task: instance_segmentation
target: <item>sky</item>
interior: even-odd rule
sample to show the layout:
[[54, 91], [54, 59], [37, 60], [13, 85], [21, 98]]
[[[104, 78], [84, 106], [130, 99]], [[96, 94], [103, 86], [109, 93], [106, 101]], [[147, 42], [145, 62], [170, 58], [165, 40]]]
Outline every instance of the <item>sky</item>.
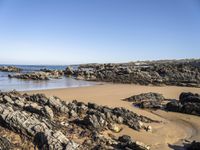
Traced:
[[143, 60], [173, 59], [194, 58], [200, 58], [200, 0], [0, 0], [0, 64], [47, 64], [58, 65], [88, 63], [126, 62], [132, 61]]

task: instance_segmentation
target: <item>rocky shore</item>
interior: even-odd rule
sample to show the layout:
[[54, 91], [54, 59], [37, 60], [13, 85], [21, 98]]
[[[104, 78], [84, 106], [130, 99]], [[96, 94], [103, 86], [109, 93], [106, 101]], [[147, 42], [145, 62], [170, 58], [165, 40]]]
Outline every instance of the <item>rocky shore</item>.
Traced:
[[176, 112], [188, 114], [200, 116], [200, 95], [198, 94], [194, 94], [189, 92], [187, 93], [184, 92], [180, 94], [179, 99], [180, 100], [166, 99], [160, 94], [158, 93], [153, 93], [149, 92], [151, 93], [144, 93], [137, 95], [132, 96], [128, 98], [122, 99], [125, 101], [132, 102], [134, 106], [141, 107], [139, 108], [146, 109], [164, 109], [164, 110]]
[[7, 72], [19, 72], [23, 70], [20, 68], [18, 68], [14, 66], [0, 66], [0, 71]]
[[179, 101], [174, 100], [174, 101], [167, 103], [166, 108], [168, 111], [172, 111], [177, 112], [189, 114], [200, 116], [200, 96], [199, 94], [187, 93], [181, 93], [180, 98], [179, 96]]
[[101, 81], [119, 83], [130, 83], [144, 85], [170, 85], [183, 86], [196, 87], [200, 87], [200, 60], [175, 60], [169, 61], [152, 61], [140, 62], [136, 62], [117, 64], [91, 64], [81, 65], [75, 70], [69, 67], [66, 68], [65, 73], [68, 76], [73, 76], [77, 79], [92, 81]]
[[123, 126], [127, 126], [137, 131], [143, 130], [147, 132], [151, 132], [152, 128], [150, 127], [150, 123], [160, 123], [145, 116], [140, 116], [133, 112], [123, 108], [111, 108], [91, 103], [86, 104], [75, 100], [71, 102], [63, 101], [57, 97], [52, 97], [48, 98], [42, 94], [29, 95], [27, 94], [21, 94], [15, 91], [10, 92], [0, 92], [0, 149], [4, 150], [13, 149], [33, 149], [34, 147], [42, 150], [47, 149], [57, 150], [94, 149], [123, 149], [146, 150], [150, 149], [150, 147], [132, 139], [127, 135], [117, 137], [111, 133], [117, 133], [123, 131]]
[[30, 80], [42, 80], [57, 79], [62, 78], [63, 74], [64, 75], [62, 71], [52, 70], [50, 71], [44, 71], [46, 72], [42, 71], [38, 72], [24, 73], [20, 73], [12, 75], [9, 74], [8, 77], [11, 78], [23, 79]]

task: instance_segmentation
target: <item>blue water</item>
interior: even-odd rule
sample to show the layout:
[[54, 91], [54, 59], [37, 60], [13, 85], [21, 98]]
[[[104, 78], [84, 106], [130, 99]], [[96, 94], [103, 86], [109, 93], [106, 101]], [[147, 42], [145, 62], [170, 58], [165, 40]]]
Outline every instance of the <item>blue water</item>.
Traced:
[[[11, 78], [12, 79], [8, 78], [8, 74], [12, 74], [14, 73], [6, 72], [1, 72], [0, 70], [0, 90], [3, 91], [7, 91], [15, 89], [15, 90], [22, 91], [36, 90], [47, 89], [61, 88], [78, 87], [95, 85], [97, 83], [93, 82], [90, 82], [86, 81], [76, 80], [72, 78], [64, 77], [60, 79], [53, 79], [46, 81], [41, 81], [27, 80]], [[62, 70], [66, 68], [66, 66], [45, 66], [27, 65], [15, 65], [16, 67], [21, 68], [22, 68], [24, 73], [29, 72], [38, 71], [41, 69], [45, 69], [43, 68], [54, 70]], [[72, 66], [75, 68], [78, 66]], [[1, 66], [6, 66], [4, 65], [0, 65]]]

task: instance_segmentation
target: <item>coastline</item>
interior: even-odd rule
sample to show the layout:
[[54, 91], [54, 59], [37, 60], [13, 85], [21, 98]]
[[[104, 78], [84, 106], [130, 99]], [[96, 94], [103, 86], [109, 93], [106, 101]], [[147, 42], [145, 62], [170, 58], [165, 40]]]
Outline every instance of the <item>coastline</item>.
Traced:
[[96, 103], [100, 105], [106, 105], [112, 107], [123, 107], [141, 115], [147, 116], [153, 119], [161, 121], [159, 124], [155, 123], [152, 124], [153, 129], [152, 133], [134, 131], [129, 128], [124, 126], [124, 128], [121, 133], [115, 135], [127, 134], [133, 137], [134, 139], [150, 145], [154, 149], [164, 149], [169, 150], [169, 145], [174, 145], [183, 143], [187, 140], [191, 141], [194, 140], [200, 140], [200, 118], [196, 116], [189, 115], [170, 112], [161, 111], [161, 110], [151, 112], [133, 107], [131, 103], [123, 101], [121, 99], [137, 94], [148, 92], [155, 92], [163, 94], [164, 98], [178, 99], [180, 92], [187, 92], [200, 93], [200, 88], [188, 87], [166, 86], [145, 86], [130, 84], [117, 84], [103, 83], [103, 84], [84, 87], [65, 88], [44, 90], [26, 91], [20, 92], [29, 94], [42, 93], [48, 97], [52, 96], [56, 96], [64, 100], [69, 101], [76, 100], [84, 102], [92, 102]]

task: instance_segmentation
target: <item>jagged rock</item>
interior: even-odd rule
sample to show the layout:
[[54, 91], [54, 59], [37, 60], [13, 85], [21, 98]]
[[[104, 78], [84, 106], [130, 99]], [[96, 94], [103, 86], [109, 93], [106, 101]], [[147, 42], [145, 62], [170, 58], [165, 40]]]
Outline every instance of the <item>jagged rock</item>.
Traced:
[[14, 66], [2, 66], [1, 68], [0, 66], [0, 71], [7, 72], [19, 72], [23, 70], [20, 68], [18, 68]]
[[170, 85], [183, 86], [200, 87], [200, 59], [194, 60], [190, 60], [156, 61], [148, 62], [150, 61], [142, 62], [136, 62], [117, 64], [91, 64], [81, 65], [75, 70], [71, 71], [68, 69], [69, 74], [80, 80], [101, 81], [109, 82], [126, 83], [131, 83], [145, 85], [151, 85], [149, 84], [158, 85]]
[[185, 113], [187, 114], [198, 115], [199, 117], [200, 113], [200, 96], [199, 94], [187, 93], [181, 93], [179, 98], [181, 99], [178, 101], [173, 101], [166, 104], [166, 110], [171, 111]]
[[69, 111], [68, 107], [58, 98], [56, 97], [50, 97], [48, 101], [49, 106], [55, 109], [59, 112], [66, 113], [70, 112]]
[[[59, 150], [68, 149], [74, 150], [79, 149], [120, 149], [124, 143], [120, 142], [116, 137], [109, 138], [104, 136], [101, 131], [110, 130], [117, 133], [121, 131], [122, 129], [120, 124], [128, 126], [135, 130], [143, 129], [148, 131], [148, 126], [144, 126], [143, 122], [146, 123], [157, 122], [155, 121], [143, 116], [140, 116], [130, 111], [123, 108], [111, 108], [91, 103], [86, 104], [75, 100], [71, 102], [65, 102], [60, 99], [56, 97], [52, 97], [48, 98], [43, 94], [28, 95], [26, 94], [21, 95], [21, 94], [15, 91], [10, 92], [0, 92], [0, 126], [7, 129], [12, 131], [16, 134], [20, 134], [20, 137], [24, 137], [28, 138], [28, 142], [32, 142], [38, 149], [48, 149], [52, 150], [57, 149]], [[85, 138], [91, 142], [84, 142], [79, 145], [72, 140], [77, 138]], [[128, 145], [124, 145], [128, 148], [140, 148], [139, 144], [131, 140], [131, 143]], [[76, 138], [72, 137], [75, 136]]]
[[73, 67], [68, 66], [65, 70], [65, 74], [68, 76], [70, 76], [74, 74], [74, 72], [72, 68]]
[[49, 80], [49, 77], [47, 73], [41, 72], [35, 72], [31, 73], [18, 74], [10, 75], [9, 73], [8, 77], [11, 78], [23, 79], [30, 80]]
[[10, 150], [12, 146], [10, 142], [7, 138], [0, 136], [0, 150]]
[[54, 116], [54, 114], [52, 110], [49, 106], [45, 106], [44, 109], [44, 114], [49, 118], [52, 120], [53, 120]]
[[149, 93], [144, 93], [137, 95], [135, 95], [125, 99], [122, 100], [126, 101], [133, 102], [134, 105], [144, 109], [148, 108], [149, 109], [159, 109], [163, 107], [163, 102], [165, 99], [162, 94], [157, 93], [153, 93], [151, 92]]
[[51, 74], [49, 75], [53, 77], [51, 78], [59, 78], [59, 77], [64, 75], [64, 72], [61, 70], [52, 70], [48, 69], [44, 68], [46, 69], [40, 69], [40, 71], [45, 72]]
[[45, 72], [41, 72], [42, 71], [38, 72], [34, 72], [28, 73], [18, 74], [20, 73], [12, 75], [10, 74], [7, 76], [10, 78], [24, 79], [29, 80], [48, 80], [52, 78], [54, 79], [58, 79], [62, 77], [63, 76], [62, 72], [58, 71]]
[[199, 94], [195, 94], [188, 92], [190, 93], [186, 93], [184, 92], [180, 94], [179, 100], [182, 104], [190, 102], [193, 103], [200, 103], [200, 95]]
[[162, 94], [149, 92], [150, 93], [144, 93], [137, 95], [132, 96], [128, 98], [124, 99], [125, 101], [134, 102], [139, 102], [148, 100], [149, 101], [161, 101], [165, 99]]
[[11, 106], [7, 108], [7, 107], [1, 104], [0, 105], [0, 123], [10, 128], [19, 133], [21, 133], [25, 135], [33, 137], [37, 135], [39, 133], [44, 133], [44, 138], [45, 136], [46, 140], [40, 140], [42, 141], [46, 141], [48, 146], [48, 148], [53, 150], [54, 148], [59, 149], [63, 149], [65, 144], [66, 145], [70, 142], [61, 132], [57, 131], [52, 131], [49, 126], [48, 124], [39, 120], [34, 116], [32, 116], [24, 111], [14, 111]]
[[150, 148], [149, 146], [137, 141], [135, 142], [132, 140], [130, 136], [124, 135], [118, 138], [120, 139], [118, 139], [120, 142], [118, 145], [119, 148], [124, 149], [128, 149], [133, 150], [131, 149], [136, 150], [149, 150]]

